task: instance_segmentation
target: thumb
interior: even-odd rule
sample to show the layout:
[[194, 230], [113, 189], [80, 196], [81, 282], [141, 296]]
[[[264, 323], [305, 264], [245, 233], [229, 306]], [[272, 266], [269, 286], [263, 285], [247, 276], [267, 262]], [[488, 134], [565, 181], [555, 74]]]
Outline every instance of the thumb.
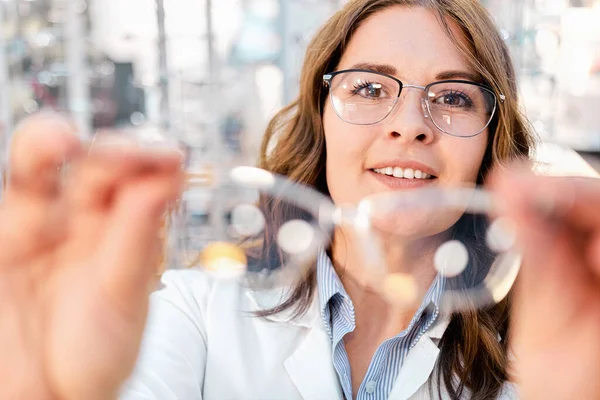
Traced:
[[100, 283], [103, 287], [103, 292], [110, 296], [125, 313], [136, 313], [147, 302], [148, 288], [157, 271], [158, 256], [162, 245], [159, 235], [163, 217], [169, 204], [178, 199], [184, 178], [178, 168], [176, 172], [164, 172], [156, 176], [148, 176], [129, 184], [118, 193], [115, 201], [114, 210], [110, 217], [106, 234], [99, 250], [102, 255], [100, 270]]

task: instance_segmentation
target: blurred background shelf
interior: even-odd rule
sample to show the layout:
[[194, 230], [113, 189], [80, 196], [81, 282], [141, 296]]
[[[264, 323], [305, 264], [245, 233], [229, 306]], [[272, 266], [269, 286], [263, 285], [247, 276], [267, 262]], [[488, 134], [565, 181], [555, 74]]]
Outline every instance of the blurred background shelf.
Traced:
[[[199, 0], [195, 2], [171, 0], [0, 0], [0, 154], [4, 156], [14, 122], [42, 108], [51, 108], [71, 114], [79, 125], [83, 136], [91, 137], [97, 129], [138, 127], [166, 134], [189, 145], [192, 162], [216, 160], [234, 163], [254, 163], [265, 126], [274, 113], [297, 95], [299, 75], [304, 51], [313, 33], [328, 17], [343, 5], [344, 0]], [[600, 152], [600, 26], [600, 0], [481, 0], [493, 15], [514, 58], [519, 78], [519, 86], [528, 116], [541, 138], [581, 151], [585, 159]]]

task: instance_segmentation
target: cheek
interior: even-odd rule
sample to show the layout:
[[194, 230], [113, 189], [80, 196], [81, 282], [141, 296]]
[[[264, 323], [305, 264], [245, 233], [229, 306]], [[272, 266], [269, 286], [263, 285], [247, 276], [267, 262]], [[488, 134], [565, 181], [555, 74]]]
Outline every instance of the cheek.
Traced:
[[364, 168], [364, 160], [369, 144], [369, 135], [363, 127], [348, 124], [338, 118], [330, 108], [326, 107], [324, 111], [323, 120], [327, 155], [326, 164], [326, 173], [327, 181], [330, 193], [334, 201], [349, 201], [351, 196], [352, 188], [357, 186], [357, 178]]
[[472, 183], [477, 181], [480, 168], [486, 151], [488, 138], [487, 132], [472, 138], [452, 138], [444, 147], [444, 152], [448, 171], [452, 181], [461, 182], [467, 182]]
[[323, 124], [328, 153], [337, 158], [343, 158], [353, 160], [353, 164], [360, 165], [364, 157], [365, 153], [373, 141], [373, 133], [368, 126], [352, 125], [341, 120], [329, 106], [326, 105], [323, 116]]

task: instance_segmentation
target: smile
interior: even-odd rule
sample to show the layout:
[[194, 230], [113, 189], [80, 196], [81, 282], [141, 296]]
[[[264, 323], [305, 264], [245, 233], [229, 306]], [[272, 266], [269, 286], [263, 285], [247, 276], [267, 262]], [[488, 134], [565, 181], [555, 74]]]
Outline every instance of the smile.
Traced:
[[373, 169], [371, 170], [382, 175], [392, 176], [396, 178], [411, 179], [418, 179], [422, 180], [431, 179], [435, 178], [435, 177], [420, 170], [416, 169], [409, 168], [391, 167], [385, 167], [387, 168]]

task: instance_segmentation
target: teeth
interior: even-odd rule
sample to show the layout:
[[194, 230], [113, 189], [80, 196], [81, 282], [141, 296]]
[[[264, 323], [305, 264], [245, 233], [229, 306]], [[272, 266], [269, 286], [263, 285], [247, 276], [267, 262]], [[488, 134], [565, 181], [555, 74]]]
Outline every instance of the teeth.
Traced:
[[411, 168], [404, 169], [399, 167], [385, 167], [387, 168], [374, 169], [375, 172], [384, 175], [393, 176], [397, 178], [412, 179], [428, 179], [432, 176], [420, 170], [416, 170]]

